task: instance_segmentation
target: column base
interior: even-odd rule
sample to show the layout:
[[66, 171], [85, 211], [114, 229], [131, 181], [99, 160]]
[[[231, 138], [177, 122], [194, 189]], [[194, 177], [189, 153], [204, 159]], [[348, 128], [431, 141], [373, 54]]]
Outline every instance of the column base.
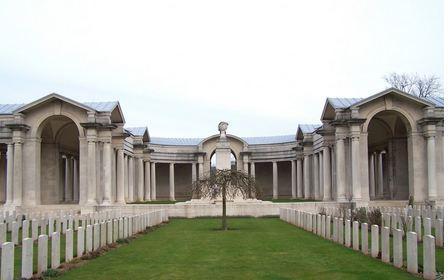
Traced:
[[110, 200], [105, 200], [100, 204], [103, 206], [108, 206], [112, 204]]

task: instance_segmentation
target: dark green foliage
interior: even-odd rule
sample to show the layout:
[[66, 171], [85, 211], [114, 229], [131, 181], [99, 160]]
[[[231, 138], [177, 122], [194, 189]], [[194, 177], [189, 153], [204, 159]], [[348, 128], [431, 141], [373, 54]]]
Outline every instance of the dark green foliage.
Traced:
[[354, 209], [352, 212], [352, 219], [353, 221], [357, 221], [360, 223], [368, 223], [368, 217], [367, 210], [365, 207], [361, 207], [361, 208]]
[[377, 225], [381, 227], [382, 221], [382, 215], [380, 210], [378, 209], [374, 209], [374, 210], [369, 212], [368, 215], [368, 221], [369, 225]]
[[61, 274], [58, 270], [50, 269], [48, 269], [48, 270], [42, 273], [42, 278], [45, 279], [50, 279], [60, 276]]

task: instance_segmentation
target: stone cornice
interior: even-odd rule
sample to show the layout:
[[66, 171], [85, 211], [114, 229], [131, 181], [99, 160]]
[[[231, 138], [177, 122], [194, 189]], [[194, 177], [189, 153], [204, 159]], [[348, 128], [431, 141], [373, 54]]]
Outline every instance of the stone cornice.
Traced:
[[112, 124], [103, 124], [98, 128], [101, 130], [112, 130], [118, 127], [116, 126], [118, 125]]
[[139, 149], [139, 148], [143, 149], [147, 147], [147, 145], [146, 144], [138, 143], [137, 144], [133, 144], [133, 148], [135, 149]]
[[443, 117], [427, 117], [420, 119], [418, 122], [418, 124], [423, 126], [424, 125], [434, 125], [438, 123], [443, 120]]
[[195, 152], [194, 155], [198, 156], [202, 156], [206, 155], [206, 152]]
[[10, 129], [14, 131], [28, 131], [30, 128], [30, 126], [23, 124], [17, 124], [11, 123], [13, 124], [6, 124], [5, 126]]
[[355, 118], [350, 118], [352, 119], [348, 119], [347, 122], [350, 125], [363, 124], [366, 120], [367, 119]]
[[80, 124], [82, 127], [87, 129], [92, 128], [97, 128], [101, 126], [102, 124], [94, 122], [88, 122], [84, 123], [80, 123]]
[[252, 155], [252, 152], [248, 151], [244, 151], [240, 152], [241, 157], [242, 156], [247, 155], [249, 156]]

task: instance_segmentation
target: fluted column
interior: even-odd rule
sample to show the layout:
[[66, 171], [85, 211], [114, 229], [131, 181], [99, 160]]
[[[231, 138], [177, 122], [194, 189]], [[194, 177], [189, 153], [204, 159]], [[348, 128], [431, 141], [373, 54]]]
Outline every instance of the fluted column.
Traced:
[[73, 201], [78, 202], [79, 202], [79, 173], [78, 160], [75, 158], [72, 159], [73, 167]]
[[304, 193], [305, 199], [310, 199], [311, 197], [311, 192], [310, 187], [311, 182], [310, 177], [310, 156], [308, 155], [307, 154], [304, 158], [303, 176], [304, 188]]
[[249, 174], [249, 163], [246, 161], [244, 161], [243, 168], [244, 168], [244, 172], [247, 174]]
[[125, 166], [124, 162], [125, 160], [124, 156], [124, 152], [122, 148], [117, 149], [117, 203], [121, 204], [125, 204], [125, 194], [124, 196], [125, 190]]
[[13, 202], [13, 190], [14, 162], [14, 145], [10, 142], [7, 146], [7, 172], [6, 177], [7, 175], [6, 186], [6, 204], [12, 204]]
[[175, 181], [174, 167], [174, 163], [170, 163], [169, 166], [169, 197], [171, 201], [174, 201], [175, 199], [175, 186], [174, 179]]
[[319, 179], [319, 154], [317, 153], [316, 152], [313, 156], [313, 175], [314, 175], [313, 179], [314, 197], [316, 200], [320, 198]]
[[22, 144], [21, 142], [15, 142], [14, 145], [14, 175], [13, 184], [14, 188], [13, 195], [14, 204], [17, 205], [21, 205], [22, 203], [22, 190], [23, 186], [22, 182], [23, 174], [23, 169], [22, 171], [23, 165]]
[[375, 191], [376, 187], [375, 182], [375, 161], [376, 153], [372, 153], [370, 156], [369, 174], [370, 192], [370, 200], [376, 199], [375, 198]]
[[303, 198], [303, 174], [302, 163], [302, 159], [298, 159], [297, 162], [297, 173], [296, 171], [297, 177], [297, 197], [299, 198]]
[[66, 202], [70, 202], [73, 200], [72, 191], [73, 187], [72, 184], [73, 180], [72, 175], [72, 168], [71, 159], [69, 156], [65, 156], [65, 180], [64, 191], [65, 195], [64, 196], [64, 201]]
[[277, 199], [278, 197], [278, 170], [277, 163], [275, 160], [273, 163], [272, 161], [273, 173], [273, 199]]
[[293, 199], [297, 198], [297, 176], [296, 172], [297, 172], [296, 166], [296, 162], [297, 161], [293, 160], [291, 162], [291, 191], [292, 197]]
[[145, 176], [145, 185], [144, 190], [145, 188], [145, 193], [144, 197], [145, 201], [150, 201], [151, 199], [151, 178], [150, 174], [151, 172], [150, 161], [145, 161], [144, 165], [145, 173], [144, 178]]
[[138, 178], [137, 179], [137, 200], [139, 201], [143, 201], [144, 197], [144, 165], [143, 160], [142, 158], [138, 158], [137, 161], [137, 169], [138, 167], [137, 174]]
[[254, 179], [256, 175], [255, 162], [252, 161], [251, 163], [250, 172], [251, 175]]
[[155, 162], [151, 162], [151, 200], [155, 200], [157, 199], [156, 194], [156, 164]]
[[88, 158], [87, 163], [88, 187], [87, 204], [90, 205], [95, 205], [96, 203], [96, 184], [97, 180], [96, 176], [96, 141], [92, 140], [94, 139], [87, 139], [88, 143], [88, 147], [87, 156]]
[[345, 148], [344, 137], [342, 136], [337, 136], [336, 145], [335, 155], [336, 159], [336, 168], [337, 190], [337, 201], [342, 201], [342, 202], [347, 200], [346, 195], [346, 175], [345, 152]]
[[436, 174], [436, 164], [435, 143], [435, 135], [433, 134], [429, 134], [426, 139], [427, 159], [428, 184], [428, 199], [432, 201], [438, 199], [437, 195]]
[[134, 158], [131, 156], [129, 157], [128, 168], [128, 175], [129, 183], [128, 194], [128, 198], [130, 202], [134, 202], [135, 201], [134, 194], [134, 182], [135, 172], [134, 168], [135, 168]]
[[383, 178], [383, 154], [385, 154], [385, 151], [383, 151], [379, 153], [377, 159], [377, 172], [378, 176], [377, 180], [378, 184], [378, 190], [377, 197], [379, 198], [383, 198], [384, 193]]
[[323, 149], [323, 201], [327, 201], [331, 200], [331, 166], [330, 153], [330, 149], [328, 146], [324, 146]]
[[323, 178], [323, 153], [321, 150], [318, 154], [319, 162], [319, 199], [321, 199], [323, 200], [324, 193]]
[[129, 197], [129, 168], [128, 164], [129, 162], [128, 155], [125, 154], [124, 157], [124, 179], [123, 177], [124, 183], [124, 192], [125, 202], [130, 202]]
[[199, 162], [198, 167], [199, 174], [199, 178], [203, 178], [204, 174], [204, 171], [203, 162]]
[[192, 163], [192, 184], [194, 184], [196, 182], [197, 178], [197, 176], [196, 163]]
[[352, 173], [351, 171], [352, 178], [353, 200], [356, 201], [361, 201], [362, 199], [361, 187], [360, 168], [360, 160], [359, 162], [360, 152], [359, 135], [353, 135], [351, 138], [351, 161]]
[[112, 152], [111, 143], [109, 142], [104, 142], [103, 147], [103, 164], [104, 184], [103, 199], [102, 203], [103, 205], [107, 205], [111, 204], [112, 179], [112, 174], [111, 170], [112, 166], [111, 155], [112, 157]]

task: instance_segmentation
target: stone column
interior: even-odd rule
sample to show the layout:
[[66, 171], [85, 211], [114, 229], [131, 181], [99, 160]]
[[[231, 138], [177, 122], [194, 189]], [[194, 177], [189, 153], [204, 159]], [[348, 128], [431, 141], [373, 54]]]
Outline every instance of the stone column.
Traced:
[[255, 178], [256, 171], [255, 166], [255, 162], [251, 161], [253, 162], [251, 162], [250, 173], [253, 178]]
[[13, 198], [14, 204], [19, 205], [23, 204], [22, 203], [22, 186], [23, 172], [22, 167], [23, 169], [22, 150], [22, 143], [20, 142], [15, 142], [14, 145], [14, 163], [13, 172], [14, 176], [13, 181]]
[[360, 150], [359, 135], [356, 134], [351, 136], [351, 156], [352, 178], [353, 200], [356, 201], [361, 201], [362, 199], [361, 189], [360, 170], [360, 164], [359, 160], [360, 154]]
[[7, 163], [6, 192], [6, 204], [12, 204], [13, 202], [13, 183], [14, 169], [13, 171], [14, 163], [14, 145], [10, 142], [7, 146]]
[[328, 146], [324, 146], [323, 149], [323, 193], [324, 191], [323, 197], [323, 201], [327, 201], [331, 200], [331, 166], [330, 153], [330, 149]]
[[151, 199], [151, 179], [150, 172], [151, 174], [150, 167], [150, 161], [145, 161], [144, 165], [145, 188], [144, 186], [145, 193], [144, 196], [145, 201], [150, 201]]
[[319, 158], [318, 153], [317, 153], [313, 155], [313, 181], [314, 195], [314, 199], [319, 199], [320, 195], [319, 190]]
[[344, 139], [345, 137], [338, 135], [337, 136], [335, 153], [336, 161], [336, 168], [337, 190], [337, 201], [339, 201], [343, 202], [347, 200], [346, 197], [346, 173], [345, 166], [346, 168], [345, 161], [345, 146]]
[[138, 164], [137, 169], [138, 167], [137, 174], [138, 178], [137, 179], [137, 200], [139, 201], [143, 201], [144, 197], [144, 165], [143, 160], [142, 158], [138, 158], [137, 161]]
[[249, 163], [246, 161], [244, 161], [244, 173], [245, 171], [248, 175], [249, 171]]
[[378, 190], [377, 197], [379, 198], [383, 198], [384, 191], [383, 188], [383, 164], [382, 155], [385, 154], [385, 151], [383, 151], [379, 153], [377, 159], [377, 171], [378, 179], [377, 177], [378, 183]]
[[194, 184], [196, 182], [197, 178], [197, 176], [196, 163], [192, 163], [192, 184]]
[[124, 156], [124, 152], [122, 148], [117, 149], [117, 203], [121, 204], [125, 204], [125, 194], [124, 196], [125, 190], [125, 166], [124, 162], [125, 160]]
[[319, 199], [323, 199], [324, 194], [323, 177], [323, 153], [321, 150], [318, 155], [319, 155]]
[[199, 179], [200, 177], [201, 179], [204, 175], [204, 167], [203, 162], [201, 159], [198, 164]]
[[303, 198], [303, 176], [302, 163], [302, 159], [298, 159], [297, 162], [297, 172], [296, 170], [297, 178], [297, 197], [299, 198]]
[[155, 162], [151, 162], [151, 200], [156, 200], [156, 164]]
[[88, 189], [87, 194], [87, 204], [90, 205], [95, 205], [96, 203], [96, 142], [94, 139], [88, 138], [87, 141], [88, 141], [87, 162]]
[[297, 173], [296, 175], [297, 170], [296, 166], [296, 162], [297, 161], [293, 160], [291, 162], [291, 189], [292, 197], [293, 199], [297, 198]]
[[308, 155], [307, 154], [304, 158], [303, 179], [304, 178], [303, 183], [304, 181], [304, 193], [305, 199], [309, 199], [311, 198], [310, 187], [310, 165], [309, 160], [310, 162], [310, 156]]
[[436, 200], [437, 198], [436, 172], [436, 164], [435, 143], [435, 136], [432, 132], [431, 134], [427, 135], [426, 141], [427, 155], [427, 161], [428, 183], [428, 199], [432, 201]]
[[175, 201], [175, 186], [174, 181], [175, 177], [174, 170], [174, 163], [170, 163], [169, 166], [169, 196], [171, 201]]
[[277, 199], [278, 197], [278, 172], [277, 163], [275, 160], [273, 163], [273, 199]]
[[129, 161], [128, 157], [125, 153], [124, 156], [124, 193], [125, 201], [128, 202], [129, 202], [129, 169], [128, 165]]
[[376, 153], [372, 153], [370, 156], [369, 176], [370, 188], [370, 200], [373, 200], [375, 197], [375, 191], [376, 187], [375, 182], [375, 161]]
[[75, 158], [73, 158], [73, 197], [73, 201], [78, 202], [79, 202], [79, 173], [78, 160]]
[[110, 205], [111, 203], [112, 180], [112, 171], [111, 173], [112, 164], [111, 160], [112, 152], [111, 143], [107, 141], [108, 142], [104, 142], [103, 147], [103, 162], [104, 182], [103, 199], [102, 204], [105, 205]]
[[64, 193], [65, 193], [64, 197], [64, 201], [67, 202], [71, 202], [73, 199], [72, 192], [73, 188], [72, 183], [73, 182], [72, 177], [72, 168], [71, 159], [69, 156], [65, 156], [65, 176]]
[[129, 184], [128, 189], [128, 199], [130, 202], [134, 202], [135, 201], [134, 196], [134, 166], [135, 166], [134, 162], [134, 158], [131, 156], [129, 157], [128, 168], [128, 180]]

